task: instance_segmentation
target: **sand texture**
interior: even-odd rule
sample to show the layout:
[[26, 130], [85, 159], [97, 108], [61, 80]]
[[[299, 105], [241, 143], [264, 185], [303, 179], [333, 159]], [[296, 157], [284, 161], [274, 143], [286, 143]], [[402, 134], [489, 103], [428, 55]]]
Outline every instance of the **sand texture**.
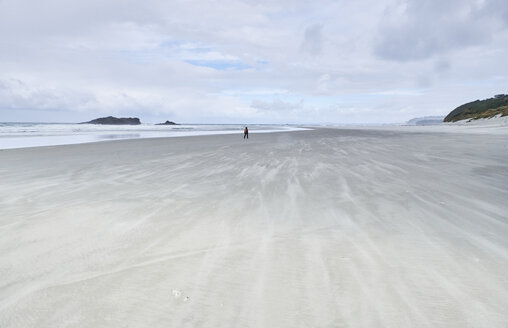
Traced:
[[0, 151], [0, 327], [460, 327], [508, 327], [508, 135], [399, 131], [395, 129], [378, 131], [371, 129], [333, 129], [254, 135], [246, 142], [238, 135], [115, 141], [89, 144], [6, 150]]

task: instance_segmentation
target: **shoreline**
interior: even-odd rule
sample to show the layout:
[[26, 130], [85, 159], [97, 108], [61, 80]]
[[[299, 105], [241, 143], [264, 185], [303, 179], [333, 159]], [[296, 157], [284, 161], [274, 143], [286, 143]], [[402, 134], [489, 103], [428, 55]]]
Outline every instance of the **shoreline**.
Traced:
[[[507, 135], [508, 135], [508, 126], [504, 122], [490, 125], [486, 124], [467, 124], [461, 123], [457, 124], [427, 125], [423, 126], [403, 125], [368, 125], [364, 126], [360, 125], [306, 125], [292, 126], [284, 130], [251, 130], [249, 135], [258, 135], [268, 133], [284, 133], [323, 129], [344, 130], [373, 131], [386, 131], [412, 133], [432, 133], [457, 134]], [[129, 130], [124, 131], [127, 135], [116, 137], [103, 137], [99, 140], [90, 140], [90, 136], [76, 135], [65, 136], [76, 139], [76, 142], [63, 141], [64, 136], [28, 136], [16, 138], [0, 136], [0, 142], [4, 141], [4, 144], [0, 143], [0, 151], [17, 149], [77, 145], [82, 144], [110, 142], [129, 140], [160, 139], [194, 137], [220, 135], [236, 135], [243, 136], [243, 131], [193, 131], [187, 134], [160, 135], [152, 136], [128, 136]], [[4, 140], [19, 139], [22, 143], [33, 139], [24, 146], [6, 145]], [[54, 137], [56, 141], [47, 141], [46, 138], [50, 138]], [[266, 124], [266, 126], [275, 126]], [[288, 127], [284, 125], [280, 127]]]
[[[67, 124], [61, 124], [59, 125], [67, 128], [66, 132], [56, 131], [61, 134], [56, 134], [52, 131], [45, 131], [46, 134], [37, 133], [22, 135], [15, 135], [16, 131], [9, 133], [0, 130], [0, 150], [37, 147], [91, 143], [120, 140], [150, 139], [157, 138], [169, 138], [195, 136], [225, 135], [232, 134], [243, 134], [243, 128], [240, 129], [237, 125], [205, 125], [208, 127], [217, 127], [220, 129], [203, 130], [193, 130], [196, 125], [188, 126], [181, 125], [173, 126], [154, 126], [150, 125], [142, 126], [103, 126], [89, 125], [88, 130], [83, 131], [78, 129], [72, 133]], [[297, 131], [303, 131], [307, 129], [302, 127], [282, 125], [254, 125], [251, 133], [258, 134]], [[233, 130], [224, 130], [219, 127], [237, 127]], [[34, 125], [46, 126], [46, 124], [36, 124]], [[146, 129], [148, 127], [153, 129]]]

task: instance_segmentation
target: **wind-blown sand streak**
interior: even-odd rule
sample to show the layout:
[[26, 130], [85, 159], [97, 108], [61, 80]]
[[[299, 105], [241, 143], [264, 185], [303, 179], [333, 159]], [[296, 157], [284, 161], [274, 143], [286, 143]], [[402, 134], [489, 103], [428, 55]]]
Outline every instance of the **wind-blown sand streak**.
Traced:
[[363, 326], [406, 327], [504, 327], [508, 326], [508, 136], [504, 134], [466, 134], [392, 128], [378, 130], [333, 129], [254, 135], [246, 142], [238, 135], [136, 140], [0, 151], [0, 327], [354, 327]]

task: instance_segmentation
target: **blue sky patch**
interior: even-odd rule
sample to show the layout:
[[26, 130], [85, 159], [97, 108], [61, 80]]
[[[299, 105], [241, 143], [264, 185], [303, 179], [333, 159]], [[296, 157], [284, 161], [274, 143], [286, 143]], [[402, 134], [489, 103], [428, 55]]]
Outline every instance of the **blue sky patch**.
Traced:
[[212, 68], [218, 70], [243, 70], [248, 69], [253, 67], [236, 60], [185, 60], [185, 62], [189, 63], [196, 66], [207, 67]]

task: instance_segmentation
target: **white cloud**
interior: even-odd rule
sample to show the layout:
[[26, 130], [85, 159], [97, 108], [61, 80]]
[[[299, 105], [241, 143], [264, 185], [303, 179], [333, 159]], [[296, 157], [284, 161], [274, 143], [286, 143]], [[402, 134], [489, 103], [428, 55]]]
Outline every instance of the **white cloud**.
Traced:
[[350, 2], [326, 0], [318, 4], [305, 1], [168, 1], [80, 1], [49, 0], [42, 2], [23, 0], [1, 0], [0, 5], [0, 120], [33, 121], [29, 113], [45, 111], [47, 120], [76, 120], [106, 114], [129, 114], [152, 120], [169, 119], [191, 122], [287, 122], [404, 121], [414, 116], [444, 114], [463, 102], [505, 92], [508, 78], [508, 4], [505, 0], [436, 1], [398, 0]]
[[304, 100], [302, 99], [297, 102], [289, 102], [283, 101], [279, 99], [277, 99], [270, 101], [254, 100], [252, 103], [252, 107], [258, 109], [265, 111], [273, 111], [277, 112], [282, 111], [297, 111], [302, 109], [303, 107]]

